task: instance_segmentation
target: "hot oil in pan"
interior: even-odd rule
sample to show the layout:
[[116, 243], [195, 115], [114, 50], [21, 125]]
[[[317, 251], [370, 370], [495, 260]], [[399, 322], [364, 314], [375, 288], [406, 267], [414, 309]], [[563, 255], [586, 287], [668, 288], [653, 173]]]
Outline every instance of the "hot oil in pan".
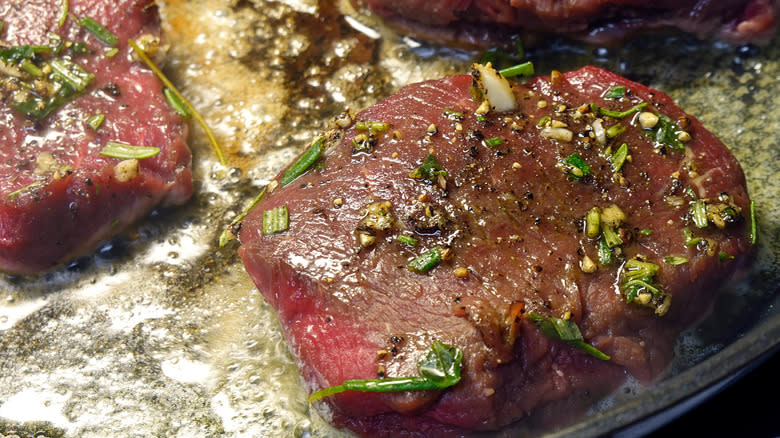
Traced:
[[[222, 227], [236, 216], [269, 180], [339, 113], [349, 107], [354, 113], [408, 83], [466, 71], [478, 53], [437, 48], [393, 34], [371, 17], [354, 11], [344, 2], [290, 1], [171, 0], [160, 3], [170, 55], [166, 70], [207, 119], [229, 156], [230, 166], [224, 168], [215, 161], [199, 127], [192, 126], [192, 141], [197, 193], [191, 203], [177, 210], [161, 210], [139, 224], [131, 234], [103, 246], [96, 255], [39, 278], [2, 278], [0, 287], [0, 433], [45, 431], [48, 435], [83, 436], [281, 436], [340, 436], [311, 410], [275, 316], [246, 275], [232, 244], [220, 249], [217, 243]], [[712, 354], [739, 335], [726, 327], [746, 331], [759, 316], [773, 317], [767, 305], [778, 279], [779, 209], [774, 138], [780, 124], [778, 46], [734, 48], [675, 38], [637, 39], [619, 48], [601, 49], [550, 41], [528, 51], [540, 74], [596, 63], [669, 93], [733, 149], [747, 171], [749, 189], [759, 204], [762, 246], [754, 273], [743, 284], [726, 292], [716, 306], [716, 315], [682, 341], [675, 374]], [[626, 400], [639, 400], [641, 389], [629, 385], [615, 403], [600, 406], [603, 413]]]

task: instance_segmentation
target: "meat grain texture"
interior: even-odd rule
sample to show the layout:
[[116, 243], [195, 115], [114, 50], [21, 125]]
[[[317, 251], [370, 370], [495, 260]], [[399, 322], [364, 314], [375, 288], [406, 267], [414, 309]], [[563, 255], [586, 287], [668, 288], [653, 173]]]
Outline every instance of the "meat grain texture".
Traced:
[[[678, 332], [706, 314], [718, 288], [749, 259], [748, 219], [749, 201], [742, 169], [724, 145], [662, 93], [592, 66], [579, 70], [514, 84], [517, 111], [479, 115], [481, 99], [473, 97], [471, 75], [460, 75], [411, 85], [353, 117], [355, 121], [383, 122], [389, 125], [366, 145], [355, 125], [328, 133], [324, 155], [307, 174], [266, 194], [243, 221], [239, 234], [241, 258], [262, 295], [275, 308], [309, 392], [348, 380], [417, 375], [416, 362], [435, 340], [463, 349], [463, 379], [446, 390], [378, 394], [349, 391], [316, 402], [318, 409], [335, 424], [365, 436], [443, 436], [498, 429], [525, 418], [561, 425], [624, 381], [627, 373], [647, 383], [666, 370]], [[624, 297], [625, 263], [638, 259], [660, 266], [652, 282], [672, 298], [664, 316]], [[643, 112], [666, 115], [690, 136], [683, 150], [672, 149], [640, 126], [638, 112], [619, 118], [597, 114], [590, 104], [620, 112], [644, 103]], [[587, 236], [583, 219], [594, 206], [604, 211], [616, 205], [625, 216], [615, 228], [624, 243], [613, 249], [613, 263], [601, 264], [598, 239]], [[587, 342], [612, 357], [607, 362], [541, 333], [526, 316], [531, 312], [576, 322]], [[693, 224], [690, 211], [695, 199], [714, 208], [723, 199], [736, 215], [722, 229], [711, 222], [701, 229]], [[262, 212], [287, 205], [290, 219], [288, 231], [263, 235]], [[423, 274], [410, 271], [406, 264], [434, 246], [447, 250], [440, 264]], [[430, 181], [413, 177], [428, 155], [436, 157], [447, 177]], [[577, 180], [562, 162], [576, 152], [593, 172]], [[377, 205], [384, 205], [391, 225], [365, 227]], [[614, 172], [612, 155], [625, 142], [630, 154], [620, 170]], [[606, 130], [618, 124], [626, 129], [603, 142], [597, 119]], [[605, 97], [617, 84], [627, 87], [624, 97]], [[550, 134], [552, 127], [570, 131], [572, 139]], [[397, 238], [403, 235], [419, 241], [415, 247]], [[367, 231], [374, 239], [360, 239]]]
[[[42, 120], [27, 116], [13, 107], [14, 93], [6, 86], [0, 108], [3, 128], [0, 132], [0, 270], [11, 273], [26, 274], [44, 271], [91, 252], [102, 241], [120, 232], [159, 205], [170, 206], [183, 204], [192, 196], [191, 153], [186, 143], [187, 125], [164, 99], [161, 85], [153, 72], [133, 56], [127, 39], [160, 38], [159, 17], [152, 1], [144, 0], [101, 1], [97, 0], [70, 0], [68, 18], [59, 26], [63, 2], [57, 0], [1, 0], [0, 20], [3, 24], [1, 42], [7, 48], [28, 45], [51, 45], [53, 33], [66, 42], [85, 43], [90, 53], [70, 55], [66, 48], [64, 55], [95, 77], [81, 95], [68, 101]], [[117, 166], [122, 159], [101, 156], [100, 152], [109, 141], [161, 148], [156, 156]], [[90, 17], [118, 37], [115, 55], [109, 46], [75, 21]], [[97, 130], [89, 126], [88, 120], [97, 114], [106, 117]], [[8, 68], [2, 75], [9, 77]]]
[[574, 39], [596, 44], [613, 44], [633, 35], [675, 29], [704, 39], [715, 38], [735, 44], [768, 40], [775, 34], [778, 20], [778, 0], [662, 0], [651, 2], [640, 0], [598, 0], [576, 1], [541, 0], [495, 0], [479, 1], [457, 0], [404, 0], [400, 1], [362, 0], [378, 16], [406, 32], [410, 32], [435, 41], [449, 40], [474, 45], [486, 45], [495, 44], [497, 34], [517, 34], [526, 38], [547, 35], [561, 35]]

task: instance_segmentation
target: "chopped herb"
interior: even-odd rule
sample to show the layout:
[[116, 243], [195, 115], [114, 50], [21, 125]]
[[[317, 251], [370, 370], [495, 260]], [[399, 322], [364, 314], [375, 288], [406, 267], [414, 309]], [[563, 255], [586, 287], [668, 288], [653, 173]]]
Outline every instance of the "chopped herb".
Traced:
[[262, 233], [265, 235], [280, 233], [289, 230], [289, 211], [287, 205], [282, 205], [262, 212]]
[[641, 235], [644, 236], [648, 236], [652, 235], [653, 231], [652, 229], [642, 229], [640, 232]]
[[617, 124], [610, 126], [605, 132], [607, 138], [614, 138], [618, 136], [624, 132], [627, 128], [618, 122]]
[[615, 86], [610, 89], [605, 95], [604, 97], [610, 99], [615, 99], [624, 97], [626, 94], [626, 87], [621, 85], [617, 86]]
[[117, 48], [112, 48], [110, 49], [105, 51], [104, 54], [105, 57], [112, 58], [118, 54], [119, 53], [119, 49]]
[[748, 239], [752, 245], [756, 245], [758, 237], [758, 232], [757, 221], [755, 211], [755, 201], [750, 199], [749, 208], [749, 216], [750, 214], [749, 225], [750, 223], [748, 234]]
[[138, 146], [112, 141], [108, 141], [105, 146], [100, 152], [100, 155], [113, 158], [124, 159], [141, 159], [150, 158], [158, 155], [160, 151], [160, 147], [144, 146]]
[[619, 246], [623, 244], [622, 240], [614, 229], [610, 226], [606, 225], [602, 225], [602, 235], [606, 244], [609, 248], [613, 248]]
[[442, 343], [438, 341], [434, 341], [431, 347], [420, 360], [417, 366], [420, 376], [408, 377], [400, 377], [376, 379], [362, 379], [348, 380], [339, 385], [323, 389], [310, 395], [308, 401], [313, 402], [329, 396], [349, 390], [365, 392], [392, 392], [443, 389], [456, 385], [460, 380], [463, 354], [459, 348]]
[[548, 123], [549, 121], [550, 123], [551, 117], [549, 116], [544, 116], [538, 121], [536, 126], [538, 127], [542, 127]]
[[77, 92], [83, 92], [85, 89], [94, 78], [94, 76], [86, 71], [79, 65], [65, 58], [52, 60], [50, 64], [54, 74], [58, 75], [62, 80], [73, 88]]
[[624, 280], [621, 286], [627, 303], [636, 303], [656, 309], [655, 312], [659, 316], [664, 314], [668, 311], [671, 301], [671, 296], [662, 291], [660, 286], [654, 283], [654, 277], [659, 272], [660, 267], [656, 264], [635, 259], [630, 259], [625, 263], [621, 274]]
[[412, 237], [403, 235], [399, 235], [397, 238], [398, 241], [410, 246], [415, 246], [418, 244], [418, 240]]
[[694, 224], [698, 228], [707, 228], [708, 222], [706, 206], [703, 200], [696, 200], [691, 204], [690, 211], [690, 215]]
[[20, 189], [10, 193], [7, 196], [8, 201], [17, 197], [24, 192], [29, 191], [42, 186], [45, 185], [45, 181], [40, 181], [40, 180], [32, 183]]
[[458, 111], [447, 109], [445, 109], [443, 113], [448, 119], [458, 121], [462, 121], [465, 117], [464, 113]]
[[97, 131], [104, 121], [105, 119], [105, 115], [101, 114], [97, 114], [92, 116], [87, 119], [87, 124], [92, 130]]
[[118, 37], [102, 25], [90, 17], [84, 17], [79, 20], [79, 24], [86, 29], [102, 42], [109, 46], [116, 46], [119, 41]]
[[60, 27], [64, 26], [65, 23], [68, 15], [69, 9], [69, 4], [68, 0], [61, 0], [59, 17], [58, 18], [58, 26]]
[[434, 182], [439, 176], [446, 176], [447, 172], [442, 169], [441, 165], [434, 155], [429, 154], [424, 160], [420, 167], [411, 172], [409, 176], [416, 179], [426, 179]]
[[128, 40], [128, 44], [132, 47], [134, 51], [155, 74], [165, 86], [171, 90], [188, 109], [192, 115], [205, 132], [209, 140], [211, 148], [219, 160], [220, 164], [224, 165], [227, 163], [220, 145], [217, 140], [212, 131], [201, 114], [193, 107], [189, 101], [184, 98], [171, 82], [138, 45], [134, 40]]
[[568, 156], [561, 162], [561, 166], [564, 171], [576, 180], [579, 180], [585, 176], [591, 174], [592, 171], [588, 164], [576, 153], [573, 153]]
[[613, 172], [619, 172], [622, 168], [627, 158], [628, 154], [628, 148], [626, 143], [623, 143], [618, 149], [611, 157], [611, 167]]
[[310, 146], [286, 172], [282, 176], [279, 182], [281, 186], [285, 186], [305, 173], [320, 157], [322, 153], [322, 146], [324, 142], [324, 138], [320, 136], [316, 138], [314, 142]]
[[534, 73], [534, 67], [532, 62], [528, 61], [517, 65], [500, 70], [499, 72], [504, 78], [519, 76], [532, 76]]
[[493, 138], [485, 139], [485, 142], [488, 146], [493, 147], [499, 146], [504, 143], [503, 139], [499, 137], [491, 137]]
[[600, 212], [598, 207], [592, 207], [588, 212], [585, 217], [585, 231], [588, 238], [597, 238], [600, 234]]
[[165, 97], [169, 105], [182, 117], [187, 119], [192, 117], [192, 115], [188, 108], [170, 88], [165, 87], [163, 90], [164, 97]]
[[650, 104], [647, 102], [643, 102], [625, 111], [620, 112], [598, 107], [598, 106], [592, 103], [590, 105], [591, 111], [598, 114], [610, 117], [617, 118], [623, 118], [639, 111]]
[[668, 256], [663, 259], [664, 263], [675, 266], [683, 264], [688, 263], [689, 259], [685, 257], [679, 256]]
[[734, 256], [731, 255], [724, 251], [721, 251], [719, 254], [719, 260], [722, 262], [724, 262], [731, 259], [734, 259]]
[[222, 247], [235, 238], [234, 227], [238, 224], [247, 216], [249, 212], [262, 198], [266, 192], [267, 186], [260, 191], [260, 192], [253, 200], [248, 207], [239, 214], [223, 231], [220, 236], [219, 241], [219, 246]]
[[572, 321], [554, 317], [545, 317], [535, 312], [530, 312], [528, 315], [529, 320], [535, 324], [546, 337], [560, 340], [570, 345], [583, 351], [588, 354], [601, 360], [610, 360], [610, 356], [607, 355], [591, 345], [585, 342], [580, 330], [576, 324]]
[[602, 237], [598, 242], [598, 246], [597, 251], [598, 251], [599, 263], [604, 266], [607, 266], [613, 263], [614, 260], [612, 248], [607, 244], [606, 240]]
[[389, 128], [389, 124], [383, 122], [369, 121], [357, 121], [354, 129], [359, 130], [374, 132], [374, 133], [387, 131]]
[[679, 140], [678, 135], [679, 130], [675, 123], [669, 117], [659, 113], [657, 114], [658, 122], [655, 127], [644, 131], [658, 144], [665, 145], [675, 150], [681, 151], [685, 151], [685, 145]]
[[690, 246], [688, 247], [694, 246], [701, 242], [703, 239], [699, 237], [694, 237], [692, 233], [688, 227], [684, 227], [686, 228], [683, 228], [683, 232], [685, 240], [684, 242], [686, 246]]
[[420, 274], [427, 272], [441, 262], [442, 258], [442, 249], [439, 247], [435, 247], [420, 255], [408, 263], [407, 268], [411, 271]]

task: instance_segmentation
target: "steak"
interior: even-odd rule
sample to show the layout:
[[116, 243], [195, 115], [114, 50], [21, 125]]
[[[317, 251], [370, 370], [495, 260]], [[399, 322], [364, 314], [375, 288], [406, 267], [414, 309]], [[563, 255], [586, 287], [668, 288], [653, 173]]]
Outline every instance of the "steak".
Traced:
[[[751, 210], [742, 169], [724, 145], [662, 93], [593, 66], [512, 85], [515, 108], [502, 112], [492, 108], [491, 88], [482, 86], [483, 71], [410, 85], [349, 119], [342, 118], [312, 148], [320, 147], [323, 153], [305, 174], [288, 173], [275, 180], [239, 225], [240, 256], [260, 292], [275, 309], [309, 392], [351, 380], [418, 376], [417, 364], [435, 341], [462, 349], [461, 381], [448, 389], [383, 393], [348, 391], [315, 402], [319, 411], [337, 425], [365, 436], [435, 436], [498, 429], [524, 418], [561, 424], [631, 376], [649, 383], [667, 368], [678, 333], [707, 314], [719, 285], [744, 266], [751, 252]], [[576, 323], [586, 343], [610, 357], [607, 361], [545, 332], [539, 320]], [[317, 157], [310, 150], [289, 169], [300, 170]], [[641, 284], [633, 283], [640, 266], [651, 268]]]
[[[3, 83], [0, 117], [4, 122], [0, 137], [0, 270], [11, 273], [28, 274], [46, 270], [93, 251], [98, 243], [118, 233], [149, 213], [156, 206], [174, 206], [186, 202], [192, 195], [191, 154], [186, 143], [187, 127], [183, 119], [167, 103], [158, 80], [152, 71], [133, 58], [128, 39], [135, 39], [151, 53], [159, 39], [159, 19], [152, 1], [127, 0], [115, 1], [81, 0], [1, 0], [0, 19], [2, 23]], [[123, 159], [100, 155], [109, 142], [158, 148], [160, 152], [148, 159]], [[16, 55], [25, 48], [35, 48], [33, 54]], [[69, 15], [62, 16], [62, 4], [69, 4]], [[32, 73], [20, 68], [23, 63]], [[63, 65], [70, 75], [61, 72]]]
[[733, 43], [764, 41], [774, 36], [777, 24], [778, 4], [776, 0], [683, 0], [679, 1], [603, 0], [576, 1], [538, 0], [489, 0], [483, 1], [449, 0], [439, 1], [405, 0], [400, 1], [364, 0], [365, 4], [380, 17], [406, 32], [410, 32], [431, 40], [457, 41], [471, 45], [490, 45], [506, 39], [506, 35], [519, 34], [526, 38], [543, 35], [563, 35], [574, 39], [596, 44], [608, 44], [617, 42], [637, 33], [667, 29], [675, 29], [703, 38], [716, 38]]

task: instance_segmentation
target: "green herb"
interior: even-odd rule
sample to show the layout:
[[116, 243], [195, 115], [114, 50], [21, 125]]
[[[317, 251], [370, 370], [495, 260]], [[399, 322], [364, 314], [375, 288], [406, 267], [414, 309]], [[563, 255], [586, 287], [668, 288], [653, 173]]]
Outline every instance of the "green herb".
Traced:
[[185, 99], [172, 83], [138, 45], [134, 40], [128, 40], [128, 43], [143, 62], [151, 69], [164, 85], [170, 89], [187, 108], [194, 118], [202, 128], [208, 137], [211, 148], [222, 165], [226, 165], [227, 163], [220, 145], [217, 140], [212, 131], [201, 114], [193, 107], [189, 101]]
[[493, 138], [486, 139], [485, 142], [488, 146], [493, 147], [499, 146], [504, 143], [504, 139], [497, 137], [491, 137]]
[[443, 113], [448, 119], [458, 121], [462, 121], [465, 117], [464, 113], [458, 111], [447, 109], [445, 109]]
[[90, 17], [84, 17], [79, 20], [79, 24], [91, 33], [99, 40], [109, 46], [116, 46], [119, 41], [118, 37], [102, 25]]
[[44, 76], [42, 68], [35, 64], [38, 55], [52, 53], [53, 48], [49, 46], [19, 46], [0, 49], [0, 60], [10, 64], [15, 64], [28, 74], [34, 78], [28, 82], [23, 80], [21, 85], [27, 89], [28, 99], [12, 103], [13, 107], [24, 114], [37, 119], [43, 119], [65, 103], [83, 92], [95, 77], [86, 71], [82, 67], [71, 60], [66, 58], [55, 59], [48, 63], [52, 71], [48, 76], [48, 80], [57, 84], [56, 91], [52, 94], [39, 95], [34, 90], [33, 80], [38, 79]]
[[607, 266], [613, 263], [613, 251], [604, 238], [600, 238], [598, 242], [598, 246], [597, 251], [600, 265]]
[[731, 259], [734, 259], [734, 256], [731, 255], [724, 251], [721, 251], [719, 254], [719, 260], [722, 262], [724, 262]]
[[322, 146], [324, 142], [324, 137], [317, 137], [310, 146], [298, 159], [282, 176], [279, 182], [281, 186], [285, 186], [302, 175], [321, 157], [322, 151]]
[[397, 238], [398, 241], [408, 245], [411, 246], [415, 246], [418, 244], [418, 240], [412, 237], [403, 235], [399, 235]]
[[441, 262], [442, 258], [442, 249], [439, 247], [435, 247], [420, 255], [408, 263], [407, 268], [411, 271], [420, 274], [427, 272]]
[[87, 124], [92, 130], [97, 131], [104, 121], [105, 119], [105, 115], [101, 114], [97, 114], [92, 116], [87, 119]]
[[694, 237], [692, 233], [688, 227], [684, 227], [686, 228], [683, 228], [684, 240], [685, 245], [690, 247], [696, 245], [702, 241], [703, 239], [699, 237]]
[[169, 105], [182, 117], [187, 119], [192, 117], [192, 115], [188, 108], [170, 88], [165, 87], [163, 90], [164, 97], [165, 97]]
[[627, 158], [628, 154], [628, 148], [626, 143], [623, 143], [618, 149], [611, 157], [611, 167], [613, 172], [619, 172], [623, 166]]
[[653, 231], [652, 229], [642, 229], [640, 232], [641, 235], [644, 236], [648, 236], [652, 235]]
[[750, 199], [749, 208], [749, 217], [750, 215], [749, 224], [750, 224], [748, 234], [748, 239], [751, 244], [754, 245], [757, 243], [758, 236], [758, 232], [757, 221], [755, 211], [755, 201]]
[[536, 126], [538, 127], [542, 127], [548, 123], [551, 119], [551, 117], [549, 116], [544, 116], [538, 121]]
[[94, 76], [86, 71], [79, 65], [65, 58], [52, 60], [50, 64], [54, 74], [57, 75], [66, 83], [72, 87], [77, 92], [83, 92], [89, 84], [94, 78]]
[[262, 198], [266, 192], [267, 187], [266, 185], [254, 199], [247, 208], [240, 213], [223, 231], [220, 235], [219, 242], [219, 246], [222, 247], [235, 238], [235, 228], [248, 214], [251, 209], [255, 207]]
[[610, 360], [610, 356], [607, 355], [591, 345], [585, 342], [580, 330], [577, 325], [573, 321], [552, 317], [545, 317], [535, 312], [530, 312], [528, 315], [529, 320], [535, 324], [546, 337], [560, 340], [570, 345], [583, 351], [588, 354], [601, 360]]
[[694, 224], [698, 228], [706, 228], [708, 224], [707, 214], [706, 210], [706, 206], [703, 200], [695, 200], [691, 205], [690, 210], [690, 214]]
[[446, 176], [447, 172], [442, 169], [441, 165], [434, 155], [429, 154], [424, 160], [420, 167], [411, 172], [409, 176], [416, 179], [426, 179], [434, 182], [439, 176]]
[[58, 19], [58, 26], [60, 27], [64, 26], [65, 23], [68, 15], [69, 9], [69, 4], [68, 0], [61, 0], [61, 4], [60, 11]]
[[600, 213], [598, 207], [593, 207], [586, 213], [585, 220], [585, 230], [587, 238], [595, 238], [599, 236], [600, 232]]
[[626, 87], [621, 85], [617, 86], [615, 86], [610, 89], [605, 95], [604, 97], [607, 98], [615, 99], [624, 97], [626, 94]]
[[118, 54], [119, 53], [119, 49], [117, 48], [112, 48], [110, 49], [105, 51], [104, 54], [105, 57], [112, 58]]
[[675, 150], [681, 151], [685, 151], [685, 145], [678, 139], [678, 128], [674, 121], [667, 116], [659, 113], [658, 115], [658, 123], [655, 127], [645, 131], [647, 135], [653, 139], [658, 144], [667, 146]]
[[606, 225], [602, 225], [602, 235], [606, 244], [609, 248], [613, 248], [619, 246], [623, 244], [622, 240], [617, 233], [612, 227]]
[[361, 130], [373, 132], [383, 132], [389, 129], [389, 124], [383, 122], [369, 121], [357, 121], [355, 127], [356, 130]]
[[505, 69], [499, 70], [499, 72], [502, 76], [506, 78], [518, 76], [532, 76], [534, 73], [534, 67], [532, 62], [528, 61]]
[[265, 235], [280, 233], [289, 230], [289, 211], [287, 205], [282, 205], [262, 212], [262, 233]]
[[675, 266], [683, 264], [688, 263], [689, 259], [685, 257], [679, 256], [668, 256], [663, 259], [664, 263]]
[[417, 366], [420, 376], [410, 377], [401, 377], [377, 379], [362, 379], [348, 380], [339, 385], [323, 389], [310, 395], [308, 401], [313, 402], [329, 396], [349, 390], [365, 392], [393, 392], [444, 389], [456, 385], [460, 380], [463, 354], [459, 348], [442, 343], [438, 341], [434, 341], [431, 347], [420, 360]]
[[568, 156], [561, 162], [561, 166], [565, 172], [578, 181], [585, 176], [591, 174], [592, 170], [584, 160], [576, 153], [573, 153]]
[[590, 105], [591, 111], [598, 114], [610, 117], [617, 118], [623, 118], [639, 111], [650, 104], [647, 102], [643, 102], [625, 111], [620, 112], [598, 107], [598, 106], [592, 103]]
[[36, 181], [20, 189], [10, 193], [7, 196], [8, 201], [17, 197], [23, 193], [45, 185], [45, 181]]
[[159, 154], [161, 148], [149, 146], [136, 146], [112, 141], [108, 141], [105, 146], [100, 152], [100, 155], [113, 158], [124, 159], [142, 159], [154, 157]]
[[671, 301], [671, 296], [662, 291], [660, 285], [654, 283], [654, 279], [660, 268], [657, 264], [634, 259], [630, 259], [624, 265], [621, 275], [623, 279], [621, 287], [627, 303], [631, 303], [635, 302], [648, 307], [654, 308], [657, 315], [663, 315], [668, 311]]
[[614, 138], [618, 136], [624, 132], [627, 128], [618, 122], [617, 124], [611, 126], [605, 131], [607, 138]]

